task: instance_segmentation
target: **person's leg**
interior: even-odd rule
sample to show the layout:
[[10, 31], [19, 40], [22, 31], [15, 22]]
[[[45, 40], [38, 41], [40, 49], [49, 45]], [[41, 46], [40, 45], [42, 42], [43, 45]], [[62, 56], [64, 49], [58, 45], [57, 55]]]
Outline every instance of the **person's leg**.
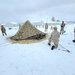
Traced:
[[5, 35], [8, 35], [6, 33], [5, 31]]
[[47, 29], [45, 29], [45, 32], [47, 32]]
[[48, 46], [49, 45], [51, 45], [51, 39], [49, 38]]
[[63, 34], [63, 27], [61, 27], [60, 34]]
[[62, 34], [65, 33], [64, 28], [63, 26], [62, 33]]
[[4, 33], [1, 34], [4, 36]]
[[58, 43], [56, 42], [54, 42], [55, 49], [56, 48], [58, 47]]
[[51, 48], [51, 50], [56, 49], [58, 47], [58, 43], [56, 42], [54, 42], [54, 44]]

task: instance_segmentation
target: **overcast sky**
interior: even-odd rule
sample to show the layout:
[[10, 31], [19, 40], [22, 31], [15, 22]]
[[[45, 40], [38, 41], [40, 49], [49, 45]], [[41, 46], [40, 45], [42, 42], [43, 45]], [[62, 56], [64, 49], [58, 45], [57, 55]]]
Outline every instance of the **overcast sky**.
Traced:
[[52, 17], [55, 17], [56, 21], [57, 19], [59, 20], [63, 20], [68, 21], [73, 20], [74, 22], [75, 18], [75, 0], [0, 0], [0, 23], [15, 22], [20, 22], [24, 21], [29, 20], [32, 22], [39, 21], [44, 21], [48, 20], [46, 19], [51, 20]]

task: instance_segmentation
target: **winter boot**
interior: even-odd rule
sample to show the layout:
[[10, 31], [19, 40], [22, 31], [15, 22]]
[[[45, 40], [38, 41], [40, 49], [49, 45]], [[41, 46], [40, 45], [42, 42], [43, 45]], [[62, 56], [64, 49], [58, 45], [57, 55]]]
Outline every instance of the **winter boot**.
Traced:
[[49, 46], [52, 44], [48, 43]]
[[74, 42], [75, 44], [75, 40], [71, 40]]
[[62, 32], [65, 33], [67, 31]]
[[54, 44], [51, 48], [52, 51], [55, 47]]
[[4, 36], [4, 33], [1, 34]]
[[6, 32], [5, 35], [7, 35]]

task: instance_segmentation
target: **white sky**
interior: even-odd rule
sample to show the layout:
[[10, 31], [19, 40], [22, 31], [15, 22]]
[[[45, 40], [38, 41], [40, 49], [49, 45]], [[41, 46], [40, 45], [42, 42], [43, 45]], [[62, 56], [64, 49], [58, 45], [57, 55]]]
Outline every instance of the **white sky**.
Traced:
[[66, 21], [71, 20], [73, 20], [74, 22], [75, 18], [75, 9], [74, 11], [75, 7], [75, 0], [0, 0], [0, 23], [7, 22], [13, 22], [13, 21], [17, 22], [26, 21], [27, 19], [34, 22], [37, 21], [46, 21], [47, 17], [49, 21], [50, 20], [51, 20], [52, 17], [55, 17], [55, 19], [64, 20], [68, 20]]

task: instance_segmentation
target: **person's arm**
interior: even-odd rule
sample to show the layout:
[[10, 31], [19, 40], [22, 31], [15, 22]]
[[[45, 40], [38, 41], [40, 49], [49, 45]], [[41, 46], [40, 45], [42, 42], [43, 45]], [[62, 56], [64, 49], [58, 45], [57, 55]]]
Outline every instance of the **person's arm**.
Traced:
[[64, 24], [64, 28], [65, 26], [67, 24]]

